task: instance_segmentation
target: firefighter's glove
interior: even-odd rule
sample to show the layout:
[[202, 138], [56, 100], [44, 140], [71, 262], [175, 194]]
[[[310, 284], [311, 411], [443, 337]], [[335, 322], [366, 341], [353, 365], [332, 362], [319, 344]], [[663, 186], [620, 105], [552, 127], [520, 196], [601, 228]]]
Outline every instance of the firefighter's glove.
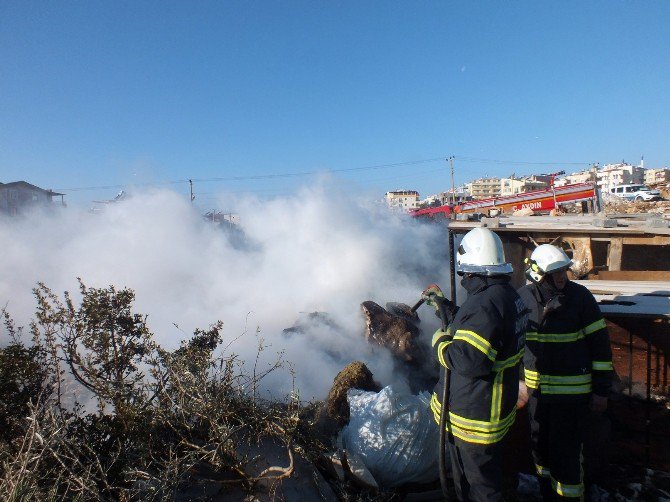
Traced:
[[426, 304], [436, 309], [438, 308], [437, 299], [445, 297], [439, 286], [435, 284], [430, 284], [422, 293], [422, 299], [425, 300]]
[[434, 334], [432, 338], [431, 345], [433, 347], [437, 347], [437, 345], [443, 342], [449, 342], [453, 339], [453, 335], [451, 334], [450, 330], [444, 331], [442, 329], [438, 329]]
[[439, 318], [444, 320], [445, 324], [448, 324], [452, 322], [458, 309], [458, 307], [452, 302], [446, 298], [440, 288], [436, 284], [431, 284], [427, 289], [422, 292], [422, 297], [428, 305], [432, 306], [436, 310], [436, 314]]

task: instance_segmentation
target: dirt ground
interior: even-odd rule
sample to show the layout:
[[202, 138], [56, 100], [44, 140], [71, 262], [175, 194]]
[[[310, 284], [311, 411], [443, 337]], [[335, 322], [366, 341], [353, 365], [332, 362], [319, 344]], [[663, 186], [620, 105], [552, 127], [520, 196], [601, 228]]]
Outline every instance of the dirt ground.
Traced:
[[664, 200], [660, 201], [642, 202], [613, 201], [605, 202], [604, 207], [606, 213], [622, 213], [626, 214], [643, 213], [655, 213], [661, 215], [666, 214], [670, 214], [670, 200]]

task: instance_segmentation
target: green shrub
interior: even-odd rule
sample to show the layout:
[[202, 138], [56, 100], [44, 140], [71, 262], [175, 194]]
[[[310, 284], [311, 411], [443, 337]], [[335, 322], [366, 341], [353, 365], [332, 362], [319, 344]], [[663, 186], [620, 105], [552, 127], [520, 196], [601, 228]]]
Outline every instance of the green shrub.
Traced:
[[[281, 356], [266, 368], [248, 371], [236, 355], [221, 351], [223, 322], [217, 322], [206, 330], [198, 330], [176, 350], [168, 351], [158, 345], [148, 327], [146, 317], [133, 311], [134, 294], [130, 289], [88, 288], [80, 281], [80, 300], [77, 304], [66, 291], [62, 299], [42, 283], [33, 290], [38, 304], [31, 327], [32, 343], [25, 346], [8, 313], [3, 311], [11, 343], [0, 350], [0, 500], [57, 499], [85, 500], [172, 499], [179, 488], [193, 482], [200, 472], [215, 472], [221, 479], [214, 480], [223, 491], [234, 485], [251, 491], [259, 479], [247, 474], [240, 446], [268, 438], [292, 447], [301, 443], [307, 426], [299, 420], [300, 406], [294, 399], [269, 404], [258, 397], [257, 386], [266, 375], [285, 366]], [[267, 347], [258, 339], [259, 353]]]

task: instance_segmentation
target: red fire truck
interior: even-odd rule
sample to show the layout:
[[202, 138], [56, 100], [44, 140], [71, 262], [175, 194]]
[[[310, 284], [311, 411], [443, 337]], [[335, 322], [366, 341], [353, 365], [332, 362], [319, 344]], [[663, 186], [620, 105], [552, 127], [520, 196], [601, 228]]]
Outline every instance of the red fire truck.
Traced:
[[481, 213], [488, 214], [509, 213], [528, 208], [536, 212], [548, 212], [562, 204], [589, 201], [598, 202], [598, 192], [595, 183], [580, 183], [558, 187], [553, 186], [545, 189], [506, 196], [495, 197], [464, 202], [455, 206], [448, 205], [437, 207], [414, 210], [409, 213], [414, 217], [447, 217], [453, 213]]

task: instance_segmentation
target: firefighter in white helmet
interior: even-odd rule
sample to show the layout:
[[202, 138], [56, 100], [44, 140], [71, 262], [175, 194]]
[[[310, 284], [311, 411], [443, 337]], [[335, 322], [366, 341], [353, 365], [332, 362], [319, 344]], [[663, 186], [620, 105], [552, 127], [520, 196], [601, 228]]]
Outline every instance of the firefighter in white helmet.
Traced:
[[446, 380], [446, 369], [450, 370], [447, 427], [449, 435], [447, 446], [450, 455], [455, 488], [459, 500], [472, 501], [502, 501], [502, 467], [503, 439], [514, 421], [518, 391], [519, 366], [523, 353], [526, 324], [526, 309], [519, 295], [510, 284], [512, 265], [505, 260], [502, 243], [498, 236], [486, 228], [476, 228], [464, 235], [457, 252], [457, 272], [462, 278], [461, 283], [469, 295], [459, 309], [446, 300], [437, 286], [432, 285], [424, 291], [423, 298], [446, 315], [447, 331], [438, 330], [433, 338], [432, 347], [441, 366], [440, 379], [432, 396], [431, 407], [438, 425], [443, 404], [441, 400], [443, 386]]
[[526, 349], [523, 362], [525, 382], [529, 390], [529, 411], [533, 456], [545, 500], [582, 497], [584, 493], [583, 469], [581, 463], [582, 433], [590, 411], [601, 412], [606, 409], [612, 374], [612, 361], [610, 344], [605, 322], [593, 295], [584, 287], [568, 280], [567, 272], [572, 262], [561, 248], [546, 243], [537, 247], [526, 262], [526, 273], [531, 283], [518, 291], [529, 309], [529, 326], [526, 335]]

